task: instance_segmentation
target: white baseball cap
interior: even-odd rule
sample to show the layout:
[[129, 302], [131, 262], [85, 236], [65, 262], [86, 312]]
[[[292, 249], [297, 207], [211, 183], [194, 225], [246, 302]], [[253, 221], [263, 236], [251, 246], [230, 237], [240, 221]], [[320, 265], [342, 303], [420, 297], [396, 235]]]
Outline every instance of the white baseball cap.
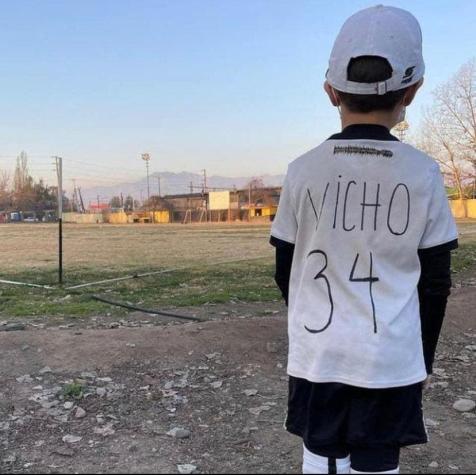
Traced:
[[[422, 33], [418, 20], [408, 11], [394, 7], [379, 5], [358, 12], [349, 18], [344, 24], [337, 37], [331, 54], [327, 76], [327, 80], [332, 87], [339, 91], [355, 94], [380, 95], [408, 87], [420, 81], [424, 75], [425, 67], [422, 51]], [[361, 56], [377, 56], [385, 58], [389, 63], [392, 69], [392, 77], [384, 81], [373, 83], [362, 83], [348, 80], [348, 67], [352, 59]]]

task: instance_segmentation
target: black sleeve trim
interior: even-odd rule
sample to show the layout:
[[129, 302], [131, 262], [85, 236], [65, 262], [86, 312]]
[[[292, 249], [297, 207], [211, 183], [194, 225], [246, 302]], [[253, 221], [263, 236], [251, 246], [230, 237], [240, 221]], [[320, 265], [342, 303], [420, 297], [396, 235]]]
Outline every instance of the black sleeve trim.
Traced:
[[444, 252], [456, 250], [459, 246], [459, 243], [457, 239], [454, 240], [431, 248], [421, 249], [418, 251], [420, 256], [424, 256], [438, 254]]
[[294, 248], [294, 243], [291, 243], [287, 241], [285, 241], [274, 236], [271, 236], [270, 240], [270, 244], [274, 247], [276, 248], [280, 248], [289, 246], [293, 246]]

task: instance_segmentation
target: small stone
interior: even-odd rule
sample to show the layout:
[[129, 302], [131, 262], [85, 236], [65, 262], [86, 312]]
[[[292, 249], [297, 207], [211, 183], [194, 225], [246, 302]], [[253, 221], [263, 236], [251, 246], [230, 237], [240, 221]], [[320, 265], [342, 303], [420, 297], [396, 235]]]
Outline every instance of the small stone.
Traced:
[[7, 465], [11, 465], [15, 463], [17, 459], [16, 455], [14, 454], [8, 456], [3, 459], [2, 460], [3, 463]]
[[176, 427], [165, 434], [168, 436], [177, 439], [181, 440], [190, 438], [191, 434], [191, 432], [185, 429]]
[[102, 435], [104, 437], [110, 436], [115, 434], [115, 429], [114, 431], [113, 426], [111, 422], [103, 427], [97, 427], [93, 429], [94, 433], [98, 435]]
[[65, 447], [57, 447], [59, 448], [55, 448], [52, 452], [53, 455], [59, 455], [65, 457], [73, 457], [75, 453], [72, 449]]
[[244, 393], [247, 397], [252, 397], [257, 395], [258, 394], [258, 390], [254, 389], [249, 389], [251, 390], [245, 390]]
[[120, 327], [120, 323], [116, 322], [112, 322], [111, 324], [110, 322], [109, 328], [112, 329], [116, 329]]
[[196, 471], [197, 469], [197, 467], [191, 464], [180, 464], [182, 465], [177, 465], [177, 468], [180, 474], [185, 475], [189, 475]]
[[211, 387], [214, 389], [219, 389], [223, 386], [223, 382], [221, 381], [218, 381], [211, 383]]
[[436, 462], [432, 462], [429, 464], [429, 468], [434, 469], [435, 469], [439, 468], [439, 464]]
[[95, 379], [97, 376], [97, 374], [93, 372], [82, 372], [81, 374], [81, 378], [86, 380], [89, 379]]
[[0, 327], [0, 331], [10, 332], [17, 331], [23, 331], [27, 328], [26, 327], [24, 324], [20, 323], [13, 323]]
[[440, 425], [440, 423], [431, 419], [425, 419], [425, 423], [427, 427], [436, 427]]
[[62, 439], [64, 443], [70, 444], [74, 444], [80, 442], [82, 439], [82, 437], [78, 436], [71, 435], [67, 435], [62, 438]]
[[268, 353], [274, 354], [278, 353], [278, 348], [279, 350], [278, 344], [274, 342], [268, 342], [266, 346], [266, 349]]
[[17, 382], [22, 384], [27, 383], [32, 383], [33, 381], [33, 380], [30, 375], [25, 375], [15, 379]]
[[473, 411], [476, 407], [476, 402], [466, 399], [459, 399], [453, 406], [453, 408], [459, 412], [460, 412], [464, 413]]
[[269, 411], [271, 408], [268, 406], [259, 406], [261, 407], [254, 408], [250, 408], [249, 411], [252, 414], [256, 416], [259, 416], [262, 412]]
[[39, 372], [40, 376], [41, 375], [52, 373], [51, 367], [50, 369], [47, 365], [46, 367], [42, 368]]
[[85, 410], [80, 407], [78, 407], [75, 412], [75, 413], [74, 417], [77, 419], [81, 419], [85, 418], [87, 414]]
[[67, 410], [69, 410], [73, 408], [74, 404], [74, 403], [69, 401], [64, 403], [64, 408]]
[[130, 348], [135, 348], [136, 346], [136, 345], [131, 343], [127, 343], [126, 346]]
[[104, 388], [97, 388], [96, 390], [96, 394], [100, 397], [104, 397], [107, 393], [106, 389]]

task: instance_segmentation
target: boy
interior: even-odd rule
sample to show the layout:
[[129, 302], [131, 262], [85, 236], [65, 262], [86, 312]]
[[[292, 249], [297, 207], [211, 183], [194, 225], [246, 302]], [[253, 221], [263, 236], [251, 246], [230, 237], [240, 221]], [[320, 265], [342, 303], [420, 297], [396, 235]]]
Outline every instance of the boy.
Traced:
[[401, 447], [428, 442], [422, 412], [422, 391], [432, 366], [450, 289], [450, 251], [457, 247], [457, 229], [450, 211], [440, 170], [431, 158], [391, 135], [390, 130], [403, 119], [405, 108], [410, 105], [423, 81], [424, 69], [421, 31], [417, 20], [409, 12], [396, 8], [379, 6], [358, 12], [345, 23], [335, 42], [324, 87], [333, 105], [340, 108], [343, 130], [292, 163], [289, 167], [271, 237], [277, 256], [276, 280], [289, 306], [289, 407], [286, 429], [304, 440], [304, 473], [398, 473]]

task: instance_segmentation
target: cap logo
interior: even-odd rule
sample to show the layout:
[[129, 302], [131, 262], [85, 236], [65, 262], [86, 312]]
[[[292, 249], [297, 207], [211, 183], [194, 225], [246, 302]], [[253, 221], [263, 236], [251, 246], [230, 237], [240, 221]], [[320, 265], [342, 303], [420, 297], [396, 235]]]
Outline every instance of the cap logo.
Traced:
[[416, 69], [416, 66], [413, 66], [406, 69], [402, 82], [400, 83], [402, 84], [407, 84], [411, 82], [413, 78], [415, 69]]

